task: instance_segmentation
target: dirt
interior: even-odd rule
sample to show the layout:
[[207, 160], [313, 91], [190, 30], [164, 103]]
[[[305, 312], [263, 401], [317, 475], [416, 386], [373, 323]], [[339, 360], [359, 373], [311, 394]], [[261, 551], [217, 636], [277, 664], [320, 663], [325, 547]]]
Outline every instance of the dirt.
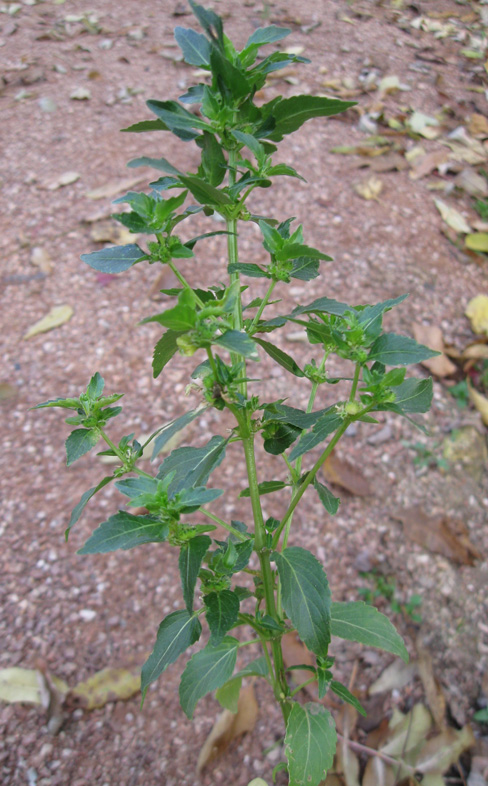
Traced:
[[[110, 487], [93, 500], [67, 543], [62, 539], [72, 506], [107, 471], [98, 459], [85, 457], [67, 471], [63, 443], [67, 433], [57, 411], [29, 411], [41, 400], [78, 394], [98, 368], [109, 391], [125, 392], [123, 422], [113, 428], [116, 437], [131, 431], [146, 434], [198, 403], [196, 392], [185, 395], [190, 365], [177, 356], [159, 380], [152, 380], [150, 356], [160, 331], [153, 325], [137, 326], [142, 317], [159, 310], [153, 294], [174, 279], [142, 264], [115, 278], [101, 276], [81, 263], [79, 254], [103, 247], [91, 238], [94, 215], [106, 219], [112, 211], [109, 198], [91, 200], [86, 194], [113, 181], [141, 178], [136, 188], [146, 188], [148, 170], [125, 170], [126, 161], [138, 155], [163, 156], [188, 171], [197, 161], [195, 152], [171, 136], [119, 134], [119, 129], [149, 116], [145, 100], [177, 98], [192, 81], [194, 68], [179, 63], [171, 32], [176, 24], [194, 25], [181, 2], [75, 1], [0, 5], [0, 47], [3, 63], [0, 100], [4, 146], [0, 163], [0, 246], [2, 254], [2, 407], [4, 439], [0, 461], [1, 517], [0, 667], [43, 665], [72, 686], [108, 665], [138, 669], [151, 649], [159, 621], [182, 603], [176, 561], [170, 549], [146, 546], [131, 552], [80, 558], [76, 552], [96, 525], [116, 510], [116, 495]], [[399, 602], [421, 595], [421, 625], [397, 613], [394, 618], [413, 656], [418, 635], [433, 655], [435, 673], [445, 692], [452, 722], [462, 727], [484, 700], [480, 684], [487, 669], [488, 489], [484, 457], [439, 467], [443, 441], [457, 429], [472, 428], [483, 444], [487, 432], [475, 410], [459, 410], [445, 383], [435, 379], [433, 411], [423, 419], [431, 437], [417, 436], [409, 423], [386, 417], [378, 428], [362, 424], [346, 436], [338, 453], [369, 479], [374, 494], [363, 498], [343, 492], [339, 514], [331, 520], [309, 493], [291, 541], [314, 550], [325, 565], [336, 600], [358, 599], [360, 588], [372, 583], [359, 572], [374, 569], [395, 580]], [[413, 181], [408, 170], [380, 173], [384, 188], [376, 200], [362, 200], [353, 186], [369, 176], [358, 157], [331, 154], [331, 147], [363, 143], [368, 134], [360, 130], [358, 111], [325, 121], [311, 121], [281, 147], [280, 156], [299, 170], [309, 183], [280, 179], [273, 192], [263, 192], [254, 202], [255, 209], [284, 218], [292, 214], [305, 223], [307, 240], [335, 258], [309, 288], [298, 281], [281, 294], [287, 306], [322, 294], [352, 303], [373, 302], [409, 292], [411, 297], [387, 317], [388, 329], [412, 333], [413, 321], [440, 326], [446, 342], [461, 348], [473, 337], [464, 313], [468, 300], [487, 289], [486, 258], [472, 257], [450, 241], [425, 180]], [[304, 47], [313, 64], [290, 70], [286, 80], [272, 80], [264, 96], [325, 93], [324, 80], [354, 80], [376, 69], [379, 78], [396, 74], [409, 89], [382, 98], [390, 117], [411, 107], [434, 116], [444, 107], [445, 135], [477, 114], [487, 115], [484, 62], [461, 54], [478, 19], [479, 4], [442, 1], [407, 3], [344, 2], [229, 2], [214, 3], [231, 37], [241, 46], [256, 27], [271, 22], [291, 26], [290, 45]], [[202, 700], [191, 723], [178, 707], [178, 681], [185, 655], [152, 687], [141, 712], [138, 696], [89, 712], [71, 710], [58, 736], [49, 736], [42, 711], [26, 705], [0, 705], [0, 781], [7, 786], [194, 784], [197, 754], [220, 709], [212, 696]], [[202, 775], [201, 783], [244, 786], [256, 775], [270, 780], [278, 754], [265, 752], [284, 732], [266, 686], [258, 685], [257, 695], [261, 710], [256, 727]], [[481, 556], [468, 565], [430, 551], [413, 542], [393, 512], [414, 506], [464, 521], [466, 536]], [[337, 677], [348, 681], [354, 662], [358, 665], [356, 687], [363, 695], [392, 657], [342, 644], [335, 647]], [[228, 491], [215, 510], [228, 517], [250, 519], [247, 501], [235, 499], [236, 476], [243, 477], [243, 458], [234, 446], [228, 463], [213, 478]], [[186, 273], [194, 285], [213, 284], [223, 273], [225, 247], [218, 238], [209, 240]], [[66, 304], [74, 308], [72, 319], [54, 330], [23, 341], [24, 333], [53, 307]], [[262, 399], [290, 396], [289, 376], [263, 362]], [[198, 445], [225, 431], [226, 420], [212, 411], [188, 430]], [[241, 229], [241, 259], [258, 262], [262, 251], [254, 225]], [[457, 28], [443, 38], [411, 26], [422, 15]], [[383, 714], [423, 693], [419, 684], [384, 698]], [[421, 470], [413, 461], [419, 451], [403, 445], [421, 440], [434, 452], [434, 462]], [[439, 195], [473, 220], [472, 200], [464, 193]], [[285, 328], [281, 345], [299, 359], [305, 347]], [[267, 478], [279, 464], [261, 452], [258, 458]], [[362, 110], [378, 102], [373, 89], [356, 98]], [[75, 181], [53, 189], [66, 171], [80, 173]], [[279, 512], [281, 499], [265, 501], [266, 515]], [[317, 406], [332, 402], [337, 392], [331, 389], [317, 399]], [[306, 391], [292, 397], [294, 406], [306, 406]], [[418, 142], [401, 134], [400, 142], [409, 149]], [[390, 614], [388, 603], [380, 598], [380, 608]], [[421, 139], [428, 152], [434, 143]]]

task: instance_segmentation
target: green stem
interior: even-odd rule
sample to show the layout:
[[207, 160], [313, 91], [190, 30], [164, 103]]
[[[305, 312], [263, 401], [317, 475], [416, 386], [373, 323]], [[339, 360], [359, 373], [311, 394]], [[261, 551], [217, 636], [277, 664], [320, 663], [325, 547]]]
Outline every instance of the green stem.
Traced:
[[357, 362], [355, 369], [352, 386], [349, 399], [351, 402], [355, 400], [356, 393], [358, 385], [361, 368], [361, 364]]
[[248, 540], [247, 536], [242, 533], [214, 514], [202, 507], [198, 510], [202, 513], [215, 522], [221, 526], [236, 537], [243, 542]]
[[310, 678], [301, 684], [290, 693], [290, 699], [303, 689], [317, 680], [317, 678], [315, 674], [314, 676]]
[[[228, 259], [229, 264], [238, 264], [238, 258], [237, 218], [226, 220], [227, 237]], [[242, 300], [239, 292], [234, 308], [233, 319], [233, 328], [242, 332], [243, 326]], [[228, 152], [229, 180], [229, 186], [235, 185], [236, 174], [235, 170], [236, 164], [236, 153], [233, 149]], [[233, 365], [243, 362], [241, 356], [231, 352], [231, 360]], [[239, 387], [242, 396], [247, 397], [247, 382], [240, 382]], [[230, 273], [230, 283], [240, 282], [240, 278], [239, 273]], [[245, 372], [244, 376], [248, 376]]]
[[[172, 261], [168, 261], [167, 263], [170, 268], [176, 277], [185, 288], [191, 290], [193, 293], [193, 289], [184, 277], [173, 263]], [[203, 301], [194, 293], [195, 298], [200, 308], [204, 307]]]
[[252, 335], [254, 329], [257, 325], [265, 307], [266, 307], [277, 282], [274, 278], [270, 284], [266, 293], [253, 320], [249, 329], [249, 333]]
[[122, 452], [115, 444], [106, 434], [101, 428], [99, 433], [106, 443], [114, 452], [123, 465], [126, 458]]
[[247, 646], [251, 644], [260, 643], [261, 643], [261, 639], [259, 637], [256, 639], [254, 639], [239, 643], [238, 646], [239, 649], [245, 646]]
[[217, 380], [217, 368], [216, 366], [214, 357], [210, 347], [208, 347], [206, 351], [207, 351], [207, 354], [211, 368], [215, 377], [216, 382]]

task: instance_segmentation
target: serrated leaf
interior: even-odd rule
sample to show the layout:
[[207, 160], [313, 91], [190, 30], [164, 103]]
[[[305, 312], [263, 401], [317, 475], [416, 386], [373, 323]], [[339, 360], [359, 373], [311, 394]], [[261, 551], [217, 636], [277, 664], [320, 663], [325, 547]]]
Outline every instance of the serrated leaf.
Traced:
[[223, 590], [219, 592], [213, 592], [205, 596], [204, 601], [207, 608], [206, 615], [206, 619], [211, 632], [210, 644], [215, 647], [220, 643], [226, 634], [234, 625], [237, 621], [239, 610], [239, 600], [237, 595], [233, 592], [229, 590]]
[[211, 185], [201, 178], [194, 176], [181, 176], [180, 180], [183, 184], [192, 194], [200, 204], [216, 207], [233, 204], [231, 198], [223, 191]]
[[87, 504], [92, 497], [105, 486], [113, 480], [114, 480], [114, 476], [107, 476], [101, 480], [99, 484], [84, 492], [80, 500], [74, 508], [73, 508], [68, 526], [64, 533], [67, 541], [71, 529], [77, 522], [81, 516]]
[[319, 261], [305, 257], [299, 257], [293, 260], [293, 268], [289, 275], [293, 278], [304, 281], [311, 281], [319, 275]]
[[210, 64], [210, 57], [211, 45], [207, 38], [202, 34], [190, 29], [177, 26], [174, 31], [174, 37], [183, 54], [185, 62], [191, 65], [202, 67], [208, 67]]
[[325, 413], [316, 423], [311, 431], [302, 435], [300, 439], [289, 455], [289, 460], [293, 461], [297, 458], [315, 447], [322, 442], [342, 425], [343, 421], [333, 407], [331, 410]]
[[[265, 481], [258, 484], [258, 491], [260, 495], [264, 495], [285, 488], [288, 484], [282, 481], [272, 480], [274, 481]], [[239, 497], [250, 497], [250, 488], [248, 487], [239, 493]]]
[[175, 661], [185, 650], [199, 639], [202, 629], [198, 618], [190, 615], [185, 609], [169, 614], [162, 622], [159, 627], [154, 648], [151, 654], [143, 666], [141, 674], [141, 689], [144, 698], [149, 685], [163, 673], [169, 665]]
[[309, 649], [319, 655], [327, 656], [330, 639], [330, 621], [331, 596], [326, 574], [318, 561], [308, 550], [298, 547], [289, 547], [280, 552], [273, 552], [272, 558], [276, 563], [281, 583], [283, 608], [297, 630], [300, 637]]
[[127, 168], [135, 168], [145, 166], [151, 167], [169, 174], [178, 176], [182, 173], [172, 165], [164, 158], [159, 158], [159, 159], [143, 156], [130, 160], [127, 164]]
[[115, 274], [127, 270], [140, 260], [146, 257], [145, 253], [141, 249], [137, 244], [128, 244], [130, 245], [109, 247], [89, 254], [85, 254], [81, 255], [81, 259], [94, 269], [104, 273]]
[[99, 442], [100, 436], [98, 429], [83, 429], [75, 429], [68, 437], [65, 443], [67, 456], [67, 466], [71, 466], [74, 462], [92, 449]]
[[207, 130], [208, 126], [206, 122], [198, 118], [190, 112], [174, 101], [166, 101], [150, 100], [146, 102], [149, 109], [160, 118], [169, 130], [184, 141], [188, 141], [198, 137], [197, 129]]
[[395, 388], [395, 394], [396, 398], [394, 404], [386, 404], [376, 407], [377, 410], [386, 410], [390, 409], [401, 413], [424, 413], [429, 410], [432, 402], [433, 390], [433, 383], [431, 378], [425, 379], [419, 379], [409, 378], [400, 385]]
[[414, 339], [393, 333], [384, 333], [376, 339], [371, 348], [368, 357], [368, 361], [374, 361], [382, 363], [386, 365], [406, 365], [418, 363], [422, 361], [439, 355], [440, 353], [425, 346], [417, 343]]
[[280, 27], [272, 24], [265, 27], [256, 29], [248, 39], [244, 48], [244, 52], [250, 47], [260, 47], [268, 44], [277, 42], [290, 35], [291, 31], [290, 29]]
[[202, 408], [190, 411], [168, 423], [158, 431], [153, 444], [152, 460], [154, 460], [172, 438], [206, 410], [203, 406]]
[[208, 645], [190, 659], [182, 675], [179, 692], [181, 706], [187, 717], [191, 720], [198, 700], [207, 694], [223, 685], [232, 675], [236, 662], [238, 642], [234, 637], [226, 637], [218, 646], [214, 647]]
[[99, 526], [77, 554], [86, 554], [106, 553], [120, 549], [126, 550], [145, 543], [166, 541], [168, 536], [168, 525], [150, 516], [135, 516], [124, 511], [119, 511]]
[[177, 338], [182, 335], [182, 332], [175, 331], [170, 329], [166, 331], [157, 343], [154, 349], [152, 366], [153, 368], [153, 377], [157, 378], [165, 366], [174, 355], [178, 349]]
[[[281, 141], [285, 135], [292, 133], [308, 120], [317, 117], [331, 116], [342, 112], [355, 105], [355, 102], [345, 102], [338, 99], [332, 99], [318, 96], [302, 95], [280, 100], [272, 109], [272, 116], [275, 122], [275, 127], [270, 133], [266, 134], [266, 138], [274, 142]], [[266, 105], [261, 109], [266, 112]]]
[[325, 778], [333, 763], [337, 742], [337, 738], [334, 721], [329, 711], [317, 703], [309, 703], [303, 706], [295, 702], [287, 722], [287, 729], [285, 739], [285, 754], [288, 762], [289, 786], [318, 786]]
[[315, 478], [314, 481], [314, 486], [325, 509], [330, 515], [334, 515], [337, 513], [340, 503], [340, 499], [334, 495], [332, 493], [329, 489]]
[[261, 268], [256, 264], [252, 263], [233, 263], [229, 264], [227, 269], [229, 273], [238, 273], [246, 275], [250, 277], [257, 278], [270, 278], [270, 276]]
[[333, 636], [375, 647], [399, 656], [406, 662], [408, 661], [408, 654], [403, 640], [387, 617], [379, 612], [376, 608], [361, 601], [341, 603], [336, 602], [332, 604], [331, 617], [331, 628]]
[[199, 535], [188, 541], [188, 543], [181, 547], [179, 558], [179, 568], [182, 585], [183, 595], [187, 611], [191, 614], [193, 610], [193, 602], [195, 586], [202, 562], [212, 542], [210, 537], [205, 535]]
[[321, 410], [309, 413], [297, 408], [291, 407], [281, 403], [264, 404], [264, 422], [273, 421], [287, 423], [295, 426], [301, 429], [306, 429], [315, 425], [325, 412], [325, 410]]
[[258, 358], [255, 341], [248, 336], [245, 332], [236, 330], [228, 330], [223, 334], [212, 342], [215, 345], [223, 347], [235, 353], [248, 358], [257, 360]]
[[255, 343], [262, 347], [267, 354], [281, 366], [294, 375], [298, 377], [304, 377], [305, 375], [293, 358], [275, 345], [262, 339], [254, 338]]
[[207, 444], [200, 448], [188, 447], [177, 448], [166, 458], [160, 467], [157, 478], [164, 478], [172, 472], [176, 473], [170, 485], [169, 490], [172, 495], [185, 488], [191, 488], [195, 486], [205, 486], [211, 473], [221, 462], [224, 458], [228, 440], [215, 435]]

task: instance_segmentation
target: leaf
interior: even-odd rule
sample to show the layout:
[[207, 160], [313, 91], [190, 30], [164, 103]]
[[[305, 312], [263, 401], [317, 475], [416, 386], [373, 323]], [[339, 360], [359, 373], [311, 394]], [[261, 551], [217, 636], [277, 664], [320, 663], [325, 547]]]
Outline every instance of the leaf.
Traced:
[[211, 473], [223, 461], [228, 441], [219, 436], [214, 436], [207, 444], [200, 448], [184, 447], [174, 450], [164, 461], [160, 467], [158, 474], [159, 479], [164, 478], [172, 472], [176, 472], [175, 476], [170, 485], [169, 490], [171, 494], [177, 493], [184, 488], [191, 488], [195, 486], [205, 486]]
[[85, 554], [106, 553], [120, 549], [126, 550], [145, 543], [166, 541], [168, 534], [168, 525], [150, 516], [136, 516], [124, 511], [119, 511], [98, 527], [77, 554]]
[[233, 263], [229, 264], [227, 269], [229, 273], [238, 273], [249, 276], [255, 278], [269, 278], [270, 276], [256, 264], [252, 263]]
[[245, 332], [236, 330], [228, 330], [223, 334], [212, 342], [215, 345], [223, 347], [244, 357], [257, 360], [258, 358], [255, 341], [248, 336]]
[[[271, 114], [276, 124], [270, 133], [266, 133], [266, 138], [274, 142], [282, 140], [284, 136], [293, 132], [309, 119], [334, 115], [344, 111], [353, 106], [355, 102], [349, 102], [317, 96], [310, 96], [302, 95], [281, 100], [273, 106]], [[265, 104], [261, 109], [265, 114], [269, 105]]]
[[337, 513], [340, 503], [340, 499], [332, 494], [332, 493], [327, 487], [322, 484], [315, 478], [314, 481], [314, 487], [317, 491], [321, 502], [326, 510], [330, 515], [334, 515]]
[[[258, 484], [258, 489], [259, 495], [269, 494], [287, 487], [288, 484], [283, 481], [271, 480], [273, 481], [265, 481]], [[246, 498], [250, 497], [250, 488], [248, 487], [239, 493], [240, 498], [246, 497]]]
[[392, 517], [402, 522], [404, 533], [406, 537], [430, 551], [441, 554], [459, 564], [472, 565], [476, 560], [481, 559], [481, 555], [470, 541], [469, 536], [469, 531], [464, 521], [452, 518], [445, 514], [434, 516], [428, 516], [420, 505], [398, 510], [392, 513]]
[[170, 613], [162, 622], [159, 627], [154, 648], [151, 654], [142, 667], [141, 678], [141, 688], [144, 699], [149, 685], [159, 677], [166, 669], [172, 663], [190, 646], [198, 640], [201, 634], [201, 625], [197, 617], [191, 615], [185, 610], [181, 610]]
[[85, 681], [77, 684], [70, 692], [79, 702], [82, 707], [87, 710], [98, 709], [105, 706], [108, 702], [129, 699], [140, 690], [141, 680], [140, 676], [125, 669], [106, 668], [98, 672]]
[[476, 745], [476, 740], [470, 726], [465, 726], [460, 730], [449, 728], [444, 731], [439, 735], [429, 740], [422, 749], [415, 763], [416, 770], [422, 773], [437, 773], [441, 774], [447, 771], [451, 765], [455, 764], [463, 753]]
[[127, 168], [134, 168], [144, 166], [151, 167], [169, 174], [178, 176], [182, 173], [172, 165], [164, 158], [160, 158], [158, 159], [145, 156], [130, 160], [127, 164]]
[[289, 547], [280, 552], [273, 552], [272, 558], [276, 563], [281, 584], [283, 608], [297, 630], [300, 637], [309, 649], [319, 655], [327, 656], [328, 646], [330, 642], [330, 614], [331, 600], [330, 591], [326, 575], [318, 560], [308, 551], [299, 547]]
[[379, 201], [379, 196], [383, 189], [383, 181], [375, 175], [371, 175], [366, 181], [359, 183], [354, 186], [356, 193], [366, 200], [374, 200]]
[[315, 278], [319, 275], [319, 261], [305, 257], [299, 257], [293, 260], [293, 268], [290, 274], [292, 278], [304, 281], [309, 281]]
[[470, 300], [466, 308], [465, 313], [470, 321], [472, 330], [476, 334], [480, 334], [484, 333], [488, 336], [488, 295], [480, 294]]
[[451, 228], [457, 233], [467, 234], [471, 233], [471, 228], [461, 213], [454, 208], [449, 206], [440, 199], [436, 199], [434, 202], [436, 207], [440, 213], [442, 218], [448, 225]]
[[242, 677], [233, 677], [216, 691], [215, 696], [216, 700], [220, 703], [223, 708], [228, 710], [232, 713], [236, 713], [238, 708], [238, 702], [242, 685]]
[[256, 343], [264, 349], [267, 354], [281, 366], [294, 375], [298, 377], [304, 377], [305, 375], [296, 362], [286, 353], [278, 347], [271, 343], [259, 338], [254, 338], [255, 343]]
[[195, 586], [202, 562], [212, 542], [210, 537], [205, 535], [201, 535], [192, 538], [186, 544], [181, 547], [179, 558], [179, 568], [184, 598], [187, 611], [191, 614], [193, 610], [193, 602]]
[[245, 733], [253, 731], [257, 720], [259, 710], [254, 691], [254, 686], [250, 684], [241, 690], [238, 701], [236, 714], [227, 709], [219, 715], [210, 733], [200, 751], [198, 758], [196, 770], [198, 774], [214, 759], [223, 754], [233, 740]]
[[14, 667], [10, 667], [0, 670], [0, 700], [9, 703], [22, 702], [36, 704], [41, 704], [41, 699], [39, 679], [39, 674], [37, 670]]
[[192, 194], [200, 204], [218, 207], [225, 205], [231, 205], [232, 201], [228, 195], [223, 191], [211, 185], [201, 178], [194, 176], [180, 176], [180, 180], [183, 184]]
[[210, 43], [204, 35], [193, 30], [177, 26], [174, 30], [174, 37], [183, 54], [185, 62], [191, 65], [202, 67], [210, 67], [210, 55], [211, 47]]
[[24, 340], [28, 339], [41, 333], [47, 332], [68, 322], [74, 314], [74, 311], [72, 307], [68, 305], [63, 305], [59, 306], [54, 306], [48, 313], [48, 314], [38, 321], [27, 330], [23, 337]]
[[174, 355], [178, 349], [177, 339], [183, 333], [173, 330], [167, 330], [157, 343], [154, 349], [152, 366], [153, 368], [153, 377], [157, 378], [165, 366]]
[[[403, 413], [423, 413], [428, 411], [431, 405], [433, 393], [432, 378], [419, 380], [419, 379], [410, 378], [405, 380], [402, 384], [395, 387], [395, 402], [391, 409], [396, 408]], [[385, 405], [385, 409], [391, 408]]]
[[468, 378], [468, 391], [469, 397], [471, 401], [475, 407], [479, 412], [482, 420], [485, 425], [488, 426], [488, 398], [483, 395], [476, 390], [472, 385]]
[[198, 652], [190, 659], [182, 675], [179, 692], [181, 707], [190, 720], [193, 716], [194, 710], [199, 699], [224, 684], [231, 676], [235, 667], [238, 645], [238, 641], [232, 637], [226, 637], [218, 646], [213, 647], [209, 644], [202, 650]]
[[100, 436], [98, 429], [83, 429], [75, 429], [69, 436], [65, 442], [67, 457], [67, 466], [71, 466], [74, 462], [88, 452], [98, 443]]
[[289, 455], [289, 460], [293, 461], [297, 458], [310, 450], [322, 442], [342, 425], [342, 420], [335, 410], [335, 408], [331, 408], [331, 410], [327, 411], [315, 424], [311, 432], [302, 435], [300, 439]]
[[330, 689], [335, 693], [347, 703], [354, 707], [361, 715], [366, 716], [367, 714], [365, 710], [361, 704], [355, 696], [343, 685], [339, 682], [332, 680], [330, 684]]
[[152, 461], [161, 452], [172, 438], [206, 410], [204, 406], [198, 409], [190, 411], [168, 423], [162, 429], [158, 430], [157, 435], [154, 440], [153, 446]]
[[436, 356], [440, 353], [417, 343], [414, 339], [393, 333], [384, 333], [376, 339], [371, 348], [368, 357], [368, 361], [374, 361], [382, 363], [386, 365], [407, 365], [421, 362], [422, 361]]
[[207, 608], [206, 615], [206, 619], [211, 632], [210, 644], [215, 647], [220, 643], [226, 634], [234, 625], [237, 621], [239, 610], [239, 600], [236, 594], [229, 590], [223, 590], [219, 592], [213, 592], [205, 596], [204, 601]]
[[190, 112], [174, 101], [164, 101], [150, 100], [146, 102], [149, 109], [161, 119], [169, 130], [184, 141], [188, 141], [199, 136], [195, 129], [199, 129], [208, 130], [208, 124], [204, 121], [198, 118]]
[[116, 274], [127, 270], [139, 261], [147, 257], [137, 244], [130, 244], [123, 246], [116, 246], [105, 248], [99, 251], [81, 255], [81, 259], [94, 269], [104, 273]]
[[406, 662], [408, 661], [408, 654], [403, 640], [387, 617], [382, 614], [375, 608], [361, 601], [344, 603], [333, 603], [331, 611], [331, 630], [333, 636], [375, 647], [399, 656]]
[[285, 741], [285, 754], [288, 762], [289, 786], [317, 786], [326, 776], [327, 772], [332, 766], [336, 749], [337, 739], [334, 721], [329, 711], [317, 703], [309, 703], [303, 706], [294, 703], [288, 720]]
[[[328, 482], [343, 488], [355, 496], [370, 496], [373, 492], [370, 483], [358, 469], [346, 459], [341, 459], [333, 450], [323, 465], [323, 469], [324, 475]], [[340, 501], [337, 500], [337, 508]], [[333, 500], [337, 499], [331, 495]]]
[[444, 344], [442, 332], [436, 325], [429, 326], [417, 323], [412, 325], [415, 340], [440, 353], [440, 354], [434, 357], [421, 362], [432, 373], [437, 377], [442, 378], [451, 375], [457, 371], [456, 365], [451, 362], [444, 352]]
[[82, 514], [86, 505], [93, 496], [105, 486], [113, 480], [115, 476], [107, 476], [100, 481], [99, 484], [84, 492], [80, 500], [74, 508], [73, 508], [68, 526], [64, 533], [67, 541], [71, 529], [78, 521]]
[[260, 47], [267, 44], [274, 43], [286, 37], [291, 33], [291, 29], [280, 27], [272, 24], [262, 28], [257, 28], [251, 35], [247, 41], [244, 50], [244, 52], [251, 47]]
[[140, 133], [153, 131], [158, 130], [167, 130], [167, 126], [160, 120], [158, 119], [156, 120], [147, 120], [136, 123], [128, 127], [121, 129], [122, 132], [127, 132]]
[[370, 696], [385, 692], [390, 692], [393, 690], [400, 690], [410, 683], [418, 673], [418, 665], [414, 661], [407, 664], [398, 660], [394, 660], [381, 674], [379, 678], [370, 686], [368, 692]]
[[429, 651], [422, 643], [420, 636], [417, 635], [416, 646], [418, 657], [418, 671], [424, 689], [427, 702], [430, 710], [437, 726], [441, 729], [446, 728], [446, 701], [442, 687], [434, 674], [432, 657]]
[[45, 186], [46, 189], [51, 191], [56, 190], [62, 187], [73, 184], [75, 182], [81, 177], [80, 173], [75, 171], [67, 171], [47, 182]]
[[[297, 686], [303, 683], [311, 677], [311, 671], [304, 667], [310, 667], [314, 670], [314, 660], [310, 652], [299, 638], [295, 632], [285, 633], [282, 639], [283, 660], [291, 678]], [[317, 683], [315, 682], [308, 685], [304, 690], [314, 699], [318, 699]], [[304, 665], [303, 669], [295, 668]]]

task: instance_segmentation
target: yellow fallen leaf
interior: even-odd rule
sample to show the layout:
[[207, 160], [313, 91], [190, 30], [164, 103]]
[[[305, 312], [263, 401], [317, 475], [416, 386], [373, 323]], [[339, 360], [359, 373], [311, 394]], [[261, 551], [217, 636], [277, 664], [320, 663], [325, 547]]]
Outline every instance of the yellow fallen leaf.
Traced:
[[465, 244], [468, 249], [475, 251], [484, 252], [488, 252], [488, 233], [484, 232], [478, 232], [476, 233], [468, 234], [465, 239]]
[[457, 233], [469, 234], [471, 232], [471, 228], [461, 213], [454, 208], [447, 205], [446, 203], [439, 199], [435, 199], [434, 202], [436, 207], [441, 215], [442, 219]]
[[468, 389], [469, 397], [471, 401], [475, 407], [480, 413], [484, 425], [488, 426], [488, 398], [483, 395], [476, 390], [471, 384], [468, 379]]
[[79, 699], [81, 704], [85, 709], [90, 710], [105, 706], [109, 701], [124, 700], [130, 698], [140, 690], [140, 676], [125, 669], [114, 669], [108, 668], [96, 673], [85, 682], [79, 683], [72, 689], [71, 694]]
[[255, 778], [255, 779], [248, 783], [248, 786], [268, 786], [268, 785], [263, 779], [259, 778]]
[[383, 189], [383, 182], [379, 178], [374, 175], [372, 175], [369, 179], [361, 183], [356, 184], [354, 187], [356, 193], [366, 200], [374, 200], [379, 201], [378, 198]]
[[41, 333], [47, 332], [65, 323], [70, 320], [74, 312], [72, 307], [68, 305], [54, 306], [46, 316], [31, 326], [23, 336], [24, 340], [32, 337]]
[[[18, 667], [12, 667], [0, 670], [0, 700], [9, 703], [23, 702], [37, 704], [43, 704], [43, 691], [44, 687], [41, 672], [36, 669], [29, 669]], [[51, 680], [55, 687], [60, 693], [65, 694], [68, 690], [67, 684], [62, 680], [51, 676]]]
[[392, 76], [387, 76], [382, 79], [379, 84], [379, 90], [380, 94], [384, 95], [397, 92], [400, 88], [400, 81], [399, 77], [395, 75], [390, 75]]
[[488, 295], [480, 294], [471, 299], [468, 304], [465, 313], [465, 315], [469, 318], [473, 332], [478, 334], [481, 333], [486, 333], [488, 336]]

